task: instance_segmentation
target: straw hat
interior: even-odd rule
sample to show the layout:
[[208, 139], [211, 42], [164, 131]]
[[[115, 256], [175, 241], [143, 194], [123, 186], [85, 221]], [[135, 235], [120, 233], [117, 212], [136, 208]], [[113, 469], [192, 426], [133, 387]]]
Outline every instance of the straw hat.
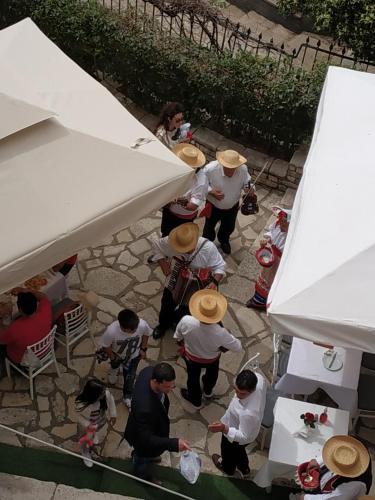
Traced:
[[188, 165], [194, 169], [202, 167], [206, 162], [206, 158], [204, 154], [196, 147], [192, 145], [180, 143], [173, 147], [172, 150], [178, 157]]
[[227, 301], [224, 296], [215, 290], [209, 289], [203, 289], [194, 293], [191, 297], [189, 303], [189, 309], [192, 316], [200, 321], [204, 323], [217, 323], [223, 319], [227, 309]]
[[334, 473], [344, 477], [354, 478], [364, 473], [368, 467], [370, 459], [369, 454], [365, 446], [359, 441], [351, 436], [337, 435], [327, 440], [323, 447], [322, 454], [324, 464]]
[[176, 252], [181, 253], [186, 253], [191, 251], [195, 249], [198, 241], [199, 235], [199, 227], [197, 224], [189, 222], [190, 223], [185, 223], [173, 229], [170, 233], [168, 237], [168, 241], [171, 246]]
[[216, 158], [219, 162], [222, 165], [227, 168], [235, 169], [242, 165], [246, 163], [247, 159], [234, 150], [224, 150], [226, 151], [221, 151], [216, 153]]

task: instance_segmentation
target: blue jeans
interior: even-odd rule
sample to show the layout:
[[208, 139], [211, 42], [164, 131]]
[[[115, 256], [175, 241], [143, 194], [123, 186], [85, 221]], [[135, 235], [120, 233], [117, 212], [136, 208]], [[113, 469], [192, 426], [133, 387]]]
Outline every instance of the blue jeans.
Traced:
[[140, 355], [130, 361], [127, 365], [123, 365], [123, 376], [124, 380], [123, 391], [123, 399], [131, 399], [136, 375], [137, 368], [140, 361]]

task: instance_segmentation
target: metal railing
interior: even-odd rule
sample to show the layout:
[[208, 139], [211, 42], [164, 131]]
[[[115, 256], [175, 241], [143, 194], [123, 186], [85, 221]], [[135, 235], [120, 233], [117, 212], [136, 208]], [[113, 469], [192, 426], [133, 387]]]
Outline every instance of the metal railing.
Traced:
[[198, 13], [192, 13], [187, 10], [176, 10], [169, 6], [168, 2], [161, 2], [157, 0], [96, 0], [104, 6], [121, 14], [133, 8], [135, 22], [139, 22], [144, 30], [148, 29], [159, 30], [171, 37], [185, 38], [202, 47], [219, 52], [225, 52], [234, 55], [241, 51], [247, 52], [259, 56], [270, 57], [277, 60], [279, 65], [282, 60], [291, 66], [300, 67], [310, 71], [317, 62], [328, 62], [332, 64], [363, 71], [375, 72], [375, 62], [356, 59], [349, 48], [330, 43], [325, 40], [318, 40], [314, 43], [309, 37], [298, 47], [291, 49], [283, 44], [279, 46], [275, 44], [272, 37], [268, 42], [261, 33], [256, 33], [252, 30], [232, 21], [228, 18], [217, 16], [204, 16]]

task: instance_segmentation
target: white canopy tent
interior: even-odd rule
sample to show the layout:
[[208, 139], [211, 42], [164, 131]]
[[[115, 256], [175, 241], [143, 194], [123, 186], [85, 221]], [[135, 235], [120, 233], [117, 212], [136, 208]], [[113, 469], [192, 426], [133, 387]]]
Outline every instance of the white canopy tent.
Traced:
[[270, 293], [268, 312], [274, 333], [297, 336], [314, 341], [375, 352], [375, 224], [374, 209], [375, 173], [375, 75], [334, 67], [330, 67], [320, 101], [312, 143], [295, 201], [286, 244], [280, 266]]
[[[1, 237], [0, 260], [0, 291], [5, 291], [89, 245], [94, 244], [158, 208], [186, 189], [194, 172], [166, 148], [115, 99], [112, 94], [71, 60], [40, 31], [30, 19], [26, 19], [0, 32], [0, 229]], [[141, 138], [151, 139], [134, 149], [130, 148]]]

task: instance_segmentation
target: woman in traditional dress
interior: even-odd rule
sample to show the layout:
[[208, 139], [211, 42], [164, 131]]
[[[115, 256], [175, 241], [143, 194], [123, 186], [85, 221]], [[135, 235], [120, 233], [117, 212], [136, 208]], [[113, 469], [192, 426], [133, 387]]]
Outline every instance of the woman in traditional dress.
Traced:
[[272, 224], [265, 233], [260, 243], [261, 248], [269, 247], [272, 251], [272, 258], [267, 262], [261, 263], [262, 268], [255, 285], [254, 295], [247, 301], [246, 306], [249, 308], [253, 308], [264, 311], [266, 310], [268, 295], [278, 268], [284, 247], [287, 235], [291, 213], [291, 210], [276, 208], [277, 217], [276, 221]]

